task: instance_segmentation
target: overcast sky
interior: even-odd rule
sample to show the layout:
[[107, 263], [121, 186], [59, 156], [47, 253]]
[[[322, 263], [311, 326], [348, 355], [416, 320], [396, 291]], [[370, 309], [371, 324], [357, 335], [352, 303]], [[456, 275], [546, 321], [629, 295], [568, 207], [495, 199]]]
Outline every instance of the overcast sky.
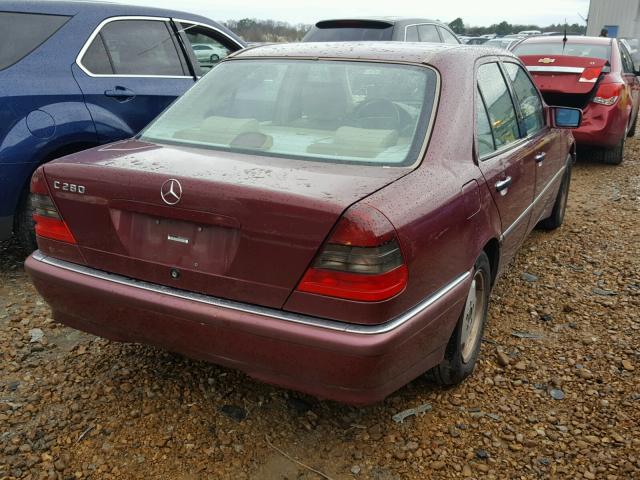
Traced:
[[392, 0], [374, 2], [370, 0], [236, 0], [229, 1], [216, 0], [114, 0], [123, 3], [169, 8], [192, 12], [218, 20], [249, 18], [281, 20], [293, 23], [315, 23], [318, 19], [376, 15], [413, 16], [437, 19], [448, 22], [460, 16], [468, 26], [487, 26], [505, 20], [511, 23], [547, 25], [554, 23], [562, 23], [566, 17], [569, 24], [583, 22], [579, 15], [587, 16], [590, 0], [531, 0], [527, 1], [507, 0]]

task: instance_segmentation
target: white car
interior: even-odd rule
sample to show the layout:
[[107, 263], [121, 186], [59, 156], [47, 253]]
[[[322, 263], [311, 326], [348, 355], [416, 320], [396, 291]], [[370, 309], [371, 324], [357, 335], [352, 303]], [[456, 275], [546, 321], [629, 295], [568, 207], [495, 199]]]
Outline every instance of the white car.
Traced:
[[200, 64], [212, 64], [216, 63], [221, 59], [227, 56], [229, 52], [221, 46], [218, 46], [210, 44], [193, 44], [192, 47], [197, 59]]

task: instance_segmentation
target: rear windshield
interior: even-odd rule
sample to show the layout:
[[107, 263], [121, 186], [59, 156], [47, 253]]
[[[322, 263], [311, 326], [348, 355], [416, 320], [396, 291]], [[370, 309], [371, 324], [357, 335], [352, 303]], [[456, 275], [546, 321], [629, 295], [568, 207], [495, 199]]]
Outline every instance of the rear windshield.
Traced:
[[7, 12], [0, 12], [0, 70], [5, 69], [19, 61], [43, 43], [68, 21], [69, 17], [65, 16]]
[[393, 25], [381, 22], [365, 22], [343, 21], [338, 21], [334, 22], [320, 22], [309, 31], [303, 39], [304, 42], [326, 42], [349, 41], [387, 41], [392, 40], [393, 29]]
[[563, 48], [563, 42], [555, 40], [548, 42], [532, 42], [530, 43], [524, 42], [515, 47], [513, 51], [517, 56], [536, 55], [560, 55], [580, 57], [598, 58], [606, 60], [609, 60], [611, 55], [611, 49], [610, 45], [598, 44], [581, 44], [573, 43], [569, 40]]
[[145, 130], [141, 136], [143, 140], [162, 143], [179, 144], [235, 152], [329, 162], [340, 162], [379, 165], [409, 165], [416, 161], [424, 143], [436, 96], [437, 76], [431, 68], [405, 65], [341, 61], [282, 60], [252, 60], [232, 60], [219, 64]]

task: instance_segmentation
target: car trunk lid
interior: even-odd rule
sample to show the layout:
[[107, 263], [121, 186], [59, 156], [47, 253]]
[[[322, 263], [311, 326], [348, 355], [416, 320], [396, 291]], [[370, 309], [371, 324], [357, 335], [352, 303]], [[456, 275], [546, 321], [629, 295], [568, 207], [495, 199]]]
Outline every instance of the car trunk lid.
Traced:
[[88, 265], [94, 268], [177, 288], [260, 305], [280, 308], [295, 287], [324, 240], [344, 210], [357, 201], [407, 173], [410, 169], [336, 164], [264, 157], [190, 148], [165, 146], [132, 140], [102, 147], [47, 164], [44, 170], [53, 199], [75, 238]]
[[608, 69], [609, 65], [606, 59], [597, 58], [556, 55], [543, 56], [539, 55], [526, 55], [520, 57], [530, 72], [548, 104], [580, 108], [584, 108], [595, 94], [597, 86]]

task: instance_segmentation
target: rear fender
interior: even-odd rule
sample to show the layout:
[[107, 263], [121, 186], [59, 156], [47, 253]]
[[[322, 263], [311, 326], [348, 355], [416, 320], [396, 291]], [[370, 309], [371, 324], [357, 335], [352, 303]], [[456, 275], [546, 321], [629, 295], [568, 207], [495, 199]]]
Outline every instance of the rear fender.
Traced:
[[100, 133], [102, 138], [108, 141], [114, 141], [126, 139], [133, 137], [136, 133], [133, 128], [124, 121], [121, 117], [109, 110], [99, 105], [92, 103], [87, 103], [87, 107], [91, 113], [96, 128]]

